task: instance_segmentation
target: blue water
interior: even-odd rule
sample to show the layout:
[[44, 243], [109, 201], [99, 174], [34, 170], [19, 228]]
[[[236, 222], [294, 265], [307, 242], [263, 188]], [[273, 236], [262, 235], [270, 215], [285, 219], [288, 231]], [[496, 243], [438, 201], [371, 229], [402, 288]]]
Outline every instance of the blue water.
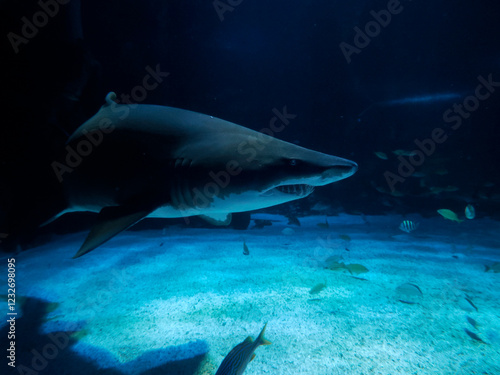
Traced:
[[[421, 225], [410, 235], [397, 229], [402, 217], [392, 216], [328, 216], [329, 229], [316, 225], [325, 222], [325, 216], [300, 217], [301, 227], [289, 225], [283, 216], [259, 214], [252, 218], [273, 220], [273, 225], [258, 229], [252, 225], [248, 231], [169, 227], [162, 230], [126, 232], [84, 257], [73, 260], [71, 256], [86, 234], [82, 233], [54, 237], [51, 243], [19, 254], [16, 259], [19, 288], [17, 294], [28, 298], [17, 304], [22, 313], [16, 324], [22, 336], [17, 363], [32, 367], [34, 354], [23, 348], [35, 348], [47, 362], [41, 373], [51, 374], [65, 371], [72, 374], [105, 373], [134, 374], [194, 374], [213, 373], [229, 351], [248, 336], [256, 337], [264, 322], [268, 323], [266, 337], [274, 344], [257, 349], [257, 356], [245, 373], [305, 374], [362, 373], [498, 373], [500, 353], [500, 322], [498, 318], [498, 273], [485, 272], [485, 266], [498, 262], [498, 223], [485, 219], [457, 224], [441, 218], [429, 219], [414, 217]], [[369, 272], [358, 274], [324, 268], [332, 255], [347, 264], [363, 264]], [[410, 282], [421, 289], [422, 296], [400, 295], [397, 287]], [[55, 337], [64, 345], [53, 359], [50, 349]], [[327, 285], [314, 296], [309, 291], [319, 282]], [[464, 332], [466, 328], [478, 335], [484, 342], [475, 341]], [[467, 322], [466, 317], [474, 318], [479, 324], [476, 329]], [[251, 253], [243, 255], [243, 240]]]

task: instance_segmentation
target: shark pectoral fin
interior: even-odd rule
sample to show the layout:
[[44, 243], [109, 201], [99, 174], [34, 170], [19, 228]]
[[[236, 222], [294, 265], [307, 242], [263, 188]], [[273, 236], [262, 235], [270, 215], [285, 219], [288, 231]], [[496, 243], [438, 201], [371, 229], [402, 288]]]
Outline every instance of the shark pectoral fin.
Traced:
[[125, 230], [152, 212], [155, 208], [149, 209], [125, 206], [117, 206], [115, 207], [106, 207], [101, 210], [98, 215], [97, 222], [92, 228], [86, 239], [78, 251], [73, 257], [73, 259], [77, 258], [91, 251], [110, 239], [122, 231]]
[[232, 219], [232, 214], [230, 213], [209, 213], [211, 214], [207, 214], [199, 215], [200, 218], [215, 226], [226, 226], [230, 224]]

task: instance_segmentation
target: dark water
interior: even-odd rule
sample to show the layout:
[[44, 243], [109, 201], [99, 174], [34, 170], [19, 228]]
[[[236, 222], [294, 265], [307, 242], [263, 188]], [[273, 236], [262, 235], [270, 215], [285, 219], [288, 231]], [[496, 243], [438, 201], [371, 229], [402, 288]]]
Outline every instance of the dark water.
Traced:
[[[4, 195], [37, 199], [27, 186], [58, 150], [71, 132], [98, 109], [108, 91], [128, 96], [130, 101], [175, 106], [213, 115], [258, 130], [268, 126], [275, 108], [298, 115], [277, 137], [314, 149], [352, 159], [361, 166], [357, 175], [341, 184], [317, 191], [316, 198], [330, 201], [340, 209], [374, 213], [419, 211], [432, 215], [436, 206], [444, 202], [453, 208], [462, 206], [464, 201], [478, 204], [485, 215], [496, 215], [500, 199], [498, 184], [499, 103], [500, 59], [497, 43], [499, 8], [495, 1], [467, 2], [404, 1], [400, 2], [372, 1], [319, 1], [295, 4], [288, 1], [235, 1], [231, 3], [204, 1], [122, 1], [118, 2], [74, 1], [51, 8], [54, 16], [39, 16], [40, 6], [33, 1], [20, 4], [9, 2], [2, 3], [3, 61], [2, 77], [4, 114], [11, 117], [2, 127], [2, 159]], [[412, 160], [407, 156], [397, 157], [391, 151], [419, 149], [414, 141], [432, 140], [433, 130], [444, 129], [438, 143], [430, 144]], [[148, 90], [141, 90], [148, 66], [170, 74]], [[373, 154], [378, 151], [385, 152], [390, 160], [381, 160]], [[28, 28], [23, 18], [44, 27]], [[449, 186], [456, 187], [455, 191], [439, 191]], [[490, 80], [490, 87], [477, 88]]]

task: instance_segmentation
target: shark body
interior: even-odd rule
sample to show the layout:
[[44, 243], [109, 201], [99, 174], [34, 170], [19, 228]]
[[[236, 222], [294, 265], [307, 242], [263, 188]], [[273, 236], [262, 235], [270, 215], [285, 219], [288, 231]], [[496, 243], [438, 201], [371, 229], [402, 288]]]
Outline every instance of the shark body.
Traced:
[[109, 93], [106, 102], [96, 114], [76, 130], [69, 140], [66, 149], [81, 155], [74, 168], [56, 170], [63, 186], [66, 208], [57, 215], [74, 211], [91, 211], [99, 213], [96, 223], [75, 257], [85, 254], [145, 217], [173, 218], [200, 215], [216, 223], [228, 224], [231, 213], [254, 210], [279, 204], [308, 196], [316, 186], [322, 186], [351, 176], [358, 169], [355, 162], [309, 150], [214, 117], [176, 108], [152, 105], [134, 105], [116, 104], [114, 93]]

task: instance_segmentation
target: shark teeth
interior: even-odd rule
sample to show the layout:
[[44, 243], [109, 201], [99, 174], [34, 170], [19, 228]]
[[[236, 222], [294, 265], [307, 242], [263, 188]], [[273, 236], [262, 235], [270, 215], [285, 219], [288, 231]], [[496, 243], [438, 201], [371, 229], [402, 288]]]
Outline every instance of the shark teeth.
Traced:
[[291, 194], [296, 195], [301, 197], [306, 196], [312, 193], [314, 189], [314, 187], [310, 185], [302, 184], [295, 184], [293, 185], [285, 185], [277, 186], [276, 189], [281, 192], [287, 194]]

